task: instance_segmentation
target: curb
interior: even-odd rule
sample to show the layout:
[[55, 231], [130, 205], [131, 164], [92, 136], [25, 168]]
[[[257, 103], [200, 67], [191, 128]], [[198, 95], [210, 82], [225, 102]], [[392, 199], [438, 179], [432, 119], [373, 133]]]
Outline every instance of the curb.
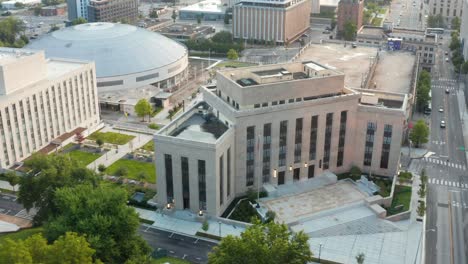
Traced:
[[186, 237], [190, 237], [196, 239], [202, 240], [204, 241], [213, 243], [218, 244], [221, 242], [219, 241], [202, 237], [194, 235], [192, 235], [176, 231], [168, 229], [155, 226], [143, 223], [141, 225], [148, 228], [155, 229], [159, 230], [176, 234], [181, 235]]

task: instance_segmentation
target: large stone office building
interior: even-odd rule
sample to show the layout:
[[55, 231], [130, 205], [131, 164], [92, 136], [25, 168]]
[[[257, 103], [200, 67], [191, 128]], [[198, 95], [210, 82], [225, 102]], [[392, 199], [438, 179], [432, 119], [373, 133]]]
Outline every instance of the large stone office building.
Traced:
[[100, 123], [94, 63], [61, 59], [46, 59], [43, 51], [37, 51], [21, 49], [0, 48], [0, 168], [8, 168], [48, 145], [55, 139], [62, 135], [73, 131], [78, 128], [92, 130]]
[[344, 74], [312, 62], [291, 63], [218, 71], [216, 87], [202, 87], [204, 100], [188, 110], [162, 129], [155, 135], [158, 197], [159, 204], [180, 209], [189, 209], [195, 212], [201, 210], [213, 215], [221, 215], [234, 197], [244, 194], [250, 188], [257, 189], [258, 184], [269, 184], [275, 186], [291, 184], [321, 176], [327, 171], [338, 173], [349, 171], [352, 166], [358, 166], [366, 172], [376, 175], [392, 176], [397, 173], [400, 156], [400, 148], [407, 117], [407, 97], [403, 94], [380, 92], [373, 90], [352, 90], [344, 86]]

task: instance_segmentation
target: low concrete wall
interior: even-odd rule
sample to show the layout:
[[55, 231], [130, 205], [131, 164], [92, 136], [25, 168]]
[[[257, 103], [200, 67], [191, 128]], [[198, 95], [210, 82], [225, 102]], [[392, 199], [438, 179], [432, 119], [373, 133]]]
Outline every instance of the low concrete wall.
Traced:
[[409, 219], [411, 214], [411, 209], [412, 211], [411, 205], [409, 209], [410, 210], [403, 212], [402, 212], [398, 214], [386, 217], [386, 220], [392, 221], [394, 222]]

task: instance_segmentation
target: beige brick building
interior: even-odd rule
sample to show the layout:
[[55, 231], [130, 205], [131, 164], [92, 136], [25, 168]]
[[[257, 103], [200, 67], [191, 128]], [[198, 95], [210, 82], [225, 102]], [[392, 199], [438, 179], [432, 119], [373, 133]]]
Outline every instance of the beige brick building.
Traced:
[[345, 24], [349, 21], [356, 25], [358, 32], [362, 25], [363, 21], [364, 1], [362, 0], [342, 0], [338, 3], [337, 20], [337, 30], [340, 35], [344, 30]]
[[259, 43], [272, 42], [279, 44], [287, 44], [297, 39], [309, 28], [310, 24], [311, 3], [310, 0], [278, 1], [266, 1], [244, 0], [234, 5], [233, 10], [233, 35], [235, 39], [248, 40], [252, 40]]
[[124, 21], [127, 23], [134, 23], [138, 18], [138, 8], [139, 0], [90, 0], [87, 8], [88, 10], [88, 22], [120, 22]]
[[38, 151], [63, 134], [68, 133], [78, 128], [93, 130], [100, 122], [97, 94], [94, 63], [59, 59], [46, 59], [43, 51], [37, 51], [21, 49], [0, 48], [0, 168], [7, 168], [28, 157], [34, 152]]
[[217, 87], [202, 88], [204, 100], [187, 111], [158, 132], [155, 137], [156, 151], [156, 167], [158, 178], [158, 201], [160, 205], [170, 204], [178, 209], [189, 209], [195, 212], [202, 210], [213, 215], [220, 215], [234, 198], [245, 193], [248, 189], [267, 184], [275, 186], [286, 184], [297, 184], [323, 175], [327, 171], [338, 173], [348, 172], [353, 165], [372, 175], [393, 176], [397, 173], [400, 156], [400, 148], [407, 117], [407, 96], [403, 94], [383, 92], [372, 90], [354, 90], [344, 87], [344, 74], [312, 62], [298, 62], [285, 64], [251, 67], [217, 72]]

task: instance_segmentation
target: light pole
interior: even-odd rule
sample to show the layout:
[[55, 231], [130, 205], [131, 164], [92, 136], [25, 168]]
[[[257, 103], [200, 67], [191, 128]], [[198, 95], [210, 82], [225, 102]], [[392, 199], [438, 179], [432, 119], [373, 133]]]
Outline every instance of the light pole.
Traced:
[[321, 253], [322, 243], [320, 243], [319, 246], [319, 255], [318, 260], [320, 264], [321, 262]]

